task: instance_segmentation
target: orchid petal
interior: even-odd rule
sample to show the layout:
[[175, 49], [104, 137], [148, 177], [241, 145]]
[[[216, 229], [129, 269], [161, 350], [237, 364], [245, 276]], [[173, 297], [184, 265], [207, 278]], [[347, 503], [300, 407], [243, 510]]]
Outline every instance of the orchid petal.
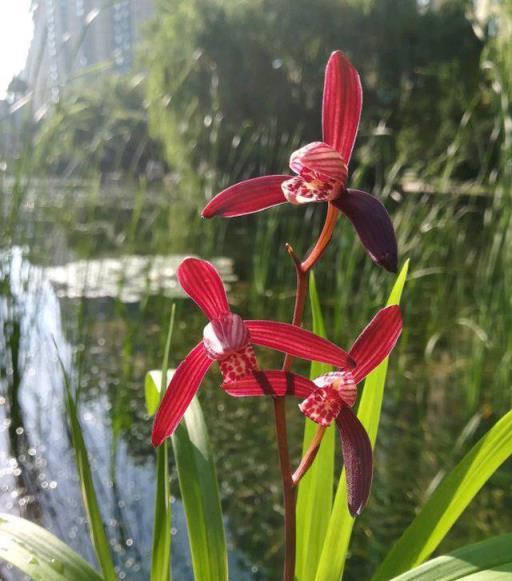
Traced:
[[350, 354], [356, 362], [356, 368], [351, 372], [357, 384], [363, 379], [388, 356], [394, 347], [401, 333], [402, 327], [402, 320], [400, 306], [394, 305], [380, 310], [359, 336], [351, 349]]
[[348, 505], [349, 511], [352, 516], [360, 515], [367, 502], [370, 492], [373, 474], [373, 464], [371, 444], [367, 432], [350, 407], [343, 406], [336, 420], [336, 424], [340, 434], [347, 485]]
[[207, 317], [211, 320], [230, 313], [227, 297], [222, 280], [219, 274], [212, 264], [204, 260], [193, 258], [186, 258], [179, 266], [177, 272], [177, 277], [179, 282], [183, 289], [190, 297], [201, 309]]
[[152, 442], [155, 447], [161, 445], [165, 439], [173, 434], [200, 385], [206, 373], [213, 362], [206, 354], [202, 341], [190, 352], [178, 367], [171, 380], [160, 405], [154, 420], [152, 435]]
[[315, 179], [324, 181], [330, 179], [335, 183], [346, 183], [348, 170], [344, 160], [339, 152], [325, 143], [321, 142], [313, 142], [292, 153], [290, 160], [290, 168], [296, 173], [305, 177], [309, 177], [310, 181]]
[[322, 119], [324, 142], [333, 147], [341, 154], [346, 164], [349, 163], [357, 133], [361, 114], [362, 102], [362, 89], [359, 75], [346, 56], [340, 51], [332, 52], [326, 67], [323, 98]]
[[343, 212], [352, 223], [356, 230], [360, 239], [371, 258], [378, 264], [391, 272], [397, 272], [397, 243], [393, 226], [390, 217], [382, 203], [373, 196], [361, 190], [347, 189], [332, 203]]
[[259, 320], [251, 321], [244, 321], [249, 330], [252, 343], [277, 350], [298, 358], [325, 363], [341, 368], [350, 370], [355, 367], [355, 362], [348, 353], [331, 342], [297, 326], [280, 322]]
[[290, 179], [290, 175], [271, 175], [251, 179], [241, 182], [229, 187], [218, 194], [209, 202], [202, 212], [203, 218], [210, 218], [217, 215], [225, 217], [231, 217], [240, 216], [257, 212], [280, 204], [286, 202], [281, 186], [284, 181]]
[[234, 397], [251, 397], [266, 396], [279, 397], [292, 395], [297, 397], [306, 398], [316, 389], [314, 384], [309, 380], [301, 376], [288, 372], [273, 370], [275, 371], [256, 371], [245, 377], [236, 381], [223, 384], [224, 391]]

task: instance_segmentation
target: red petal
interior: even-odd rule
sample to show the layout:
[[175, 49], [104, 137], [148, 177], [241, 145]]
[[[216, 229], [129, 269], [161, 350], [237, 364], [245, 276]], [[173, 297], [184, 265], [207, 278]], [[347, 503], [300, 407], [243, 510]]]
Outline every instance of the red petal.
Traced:
[[252, 179], [241, 182], [229, 187], [218, 194], [209, 202], [202, 212], [203, 218], [210, 218], [217, 215], [225, 217], [231, 217], [240, 216], [257, 212], [282, 203], [286, 201], [280, 185], [291, 177], [288, 175], [271, 175]]
[[351, 369], [355, 366], [355, 362], [349, 354], [329, 341], [297, 326], [278, 322], [257, 320], [245, 322], [251, 334], [251, 343], [280, 351], [299, 358], [326, 363], [340, 368]]
[[350, 354], [356, 362], [356, 367], [352, 372], [354, 378], [357, 384], [363, 379], [386, 358], [394, 347], [401, 333], [402, 327], [402, 320], [400, 306], [394, 305], [380, 310], [359, 336], [351, 349]]
[[230, 395], [236, 397], [271, 396], [276, 397], [286, 396], [291, 395], [303, 398], [307, 397], [316, 389], [314, 384], [309, 380], [301, 376], [292, 373], [280, 371], [267, 371], [263, 372], [257, 371], [239, 380], [223, 384], [223, 389]]
[[159, 446], [168, 437], [172, 435], [183, 416], [189, 404], [199, 388], [201, 382], [213, 361], [208, 358], [201, 341], [187, 356], [178, 367], [171, 380], [154, 420], [152, 436], [152, 442], [154, 446]]
[[225, 290], [219, 274], [212, 264], [204, 260], [193, 258], [186, 258], [179, 266], [177, 272], [177, 277], [179, 282], [183, 289], [201, 309], [210, 320], [228, 314], [230, 311]]
[[360, 515], [367, 502], [370, 492], [373, 474], [372, 448], [367, 432], [350, 407], [343, 406], [336, 420], [336, 424], [340, 434], [347, 485], [348, 503], [349, 512], [353, 516]]
[[314, 179], [325, 180], [330, 178], [336, 182], [345, 184], [347, 179], [347, 167], [339, 152], [330, 146], [322, 142], [313, 142], [292, 153], [290, 160], [290, 168], [299, 175], [303, 175], [305, 173]]
[[362, 89], [359, 75], [345, 55], [340, 50], [332, 53], [327, 64], [325, 75], [322, 116], [323, 134], [323, 141], [337, 150], [342, 156], [347, 165], [349, 163], [358, 129], [362, 105]]
[[346, 189], [339, 197], [331, 202], [343, 212], [352, 223], [356, 230], [360, 239], [369, 255], [375, 262], [389, 271], [397, 272], [397, 243], [392, 222], [384, 206], [373, 196], [360, 190]]

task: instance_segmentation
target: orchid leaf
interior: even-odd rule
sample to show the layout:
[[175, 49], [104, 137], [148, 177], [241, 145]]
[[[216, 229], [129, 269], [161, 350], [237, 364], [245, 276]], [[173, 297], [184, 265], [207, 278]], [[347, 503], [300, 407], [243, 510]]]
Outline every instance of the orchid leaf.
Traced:
[[[348, 510], [345, 474], [343, 469], [339, 482], [330, 519], [325, 541], [315, 579], [317, 581], [338, 581], [342, 577], [354, 522]], [[388, 366], [388, 359], [386, 359], [366, 378], [358, 411], [358, 416], [368, 433], [374, 448], [380, 419], [383, 396]], [[409, 261], [406, 261], [396, 280], [386, 305], [399, 304], [407, 276]]]
[[[299, 484], [296, 514], [297, 524], [296, 577], [298, 581], [307, 581], [314, 578], [326, 533], [332, 504], [333, 492], [335, 436], [335, 429], [332, 425], [326, 430], [317, 456], [313, 464]], [[311, 273], [309, 283], [309, 292], [312, 315], [312, 331], [318, 335], [326, 338], [326, 331], [318, 294], [313, 273]], [[319, 425], [306, 418], [303, 445], [303, 455], [306, 451]], [[329, 365], [316, 362], [311, 363], [310, 379], [313, 379], [332, 370]]]
[[391, 581], [460, 581], [464, 580], [479, 581], [487, 581], [510, 580], [512, 576], [512, 534], [505, 534], [485, 540], [479, 543], [466, 546], [459, 549], [448, 555], [438, 557], [395, 578]]
[[223, 581], [228, 579], [227, 553], [219, 491], [214, 461], [207, 434], [204, 418], [199, 402], [195, 396], [188, 408], [182, 421], [172, 437], [172, 442], [178, 473], [181, 493], [187, 521], [187, 528], [195, 579], [203, 581]]
[[105, 531], [104, 524], [97, 497], [87, 450], [79, 417], [77, 404], [72, 392], [68, 374], [62, 361], [57, 353], [64, 378], [66, 411], [69, 420], [71, 435], [71, 443], [74, 451], [81, 490], [82, 498], [93, 547], [105, 581], [118, 581], [110, 549], [110, 545]]
[[0, 514], [0, 558], [17, 568], [24, 574], [37, 581], [105, 581], [102, 577], [79, 555], [55, 536], [41, 527], [27, 520], [9, 514]]
[[386, 580], [422, 563], [430, 556], [477, 493], [503, 462], [512, 455], [512, 410], [493, 426], [443, 480], [424, 505], [422, 509], [391, 550], [373, 577], [373, 581], [381, 581]]
[[[149, 416], [153, 416], [156, 412], [160, 403], [162, 386], [162, 370], [152, 370], [146, 373], [145, 382], [145, 397], [146, 409]], [[167, 377], [165, 385], [168, 385], [175, 370], [167, 370]]]
[[[151, 581], [170, 581], [171, 577], [171, 518], [169, 465], [169, 446], [166, 440], [156, 451], [156, 484], [154, 506], [154, 518], [151, 568]], [[175, 314], [175, 304], [173, 304], [171, 312], [163, 358], [161, 371], [151, 371], [146, 375], [145, 386], [146, 405], [149, 415], [154, 414], [165, 392], [173, 371], [168, 370], [168, 360], [174, 326]]]

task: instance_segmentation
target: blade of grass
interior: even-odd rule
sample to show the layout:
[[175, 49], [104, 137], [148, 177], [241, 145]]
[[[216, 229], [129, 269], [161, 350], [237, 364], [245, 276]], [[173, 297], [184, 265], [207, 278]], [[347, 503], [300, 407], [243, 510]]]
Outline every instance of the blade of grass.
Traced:
[[228, 579], [228, 570], [226, 546], [221, 505], [214, 461], [207, 434], [206, 426], [200, 405], [196, 396], [185, 413], [184, 419], [172, 437], [172, 441], [178, 472], [181, 493], [187, 521], [187, 527], [195, 579], [202, 581], [223, 581]]
[[80, 556], [55, 536], [39, 526], [16, 516], [5, 514], [0, 514], [0, 558], [16, 567], [23, 573], [33, 579], [40, 581], [104, 581], [100, 575]]
[[[342, 577], [354, 522], [347, 508], [347, 495], [344, 469], [340, 478], [332, 512], [330, 518], [327, 533], [315, 579], [319, 581], [338, 581]], [[358, 410], [358, 416], [368, 433], [373, 446], [375, 445], [381, 410], [388, 365], [388, 359], [386, 359], [369, 375], [365, 382], [364, 388]], [[406, 279], [409, 265], [407, 260], [397, 278], [386, 305], [399, 304]]]
[[[313, 579], [317, 568], [328, 525], [332, 505], [333, 493], [334, 465], [334, 451], [335, 447], [334, 426], [330, 426], [326, 431], [316, 458], [313, 464], [301, 481], [298, 488], [297, 509], [297, 540], [296, 563], [296, 578], [300, 581], [307, 581]], [[326, 338], [326, 331], [313, 271], [309, 281], [309, 292], [312, 315], [312, 331], [318, 335]], [[319, 425], [306, 418], [303, 445], [303, 454], [306, 452]], [[312, 361], [310, 374], [311, 380], [332, 370], [330, 366]]]
[[388, 554], [373, 577], [373, 581], [386, 580], [422, 563], [436, 548], [480, 489], [501, 465], [506, 460], [512, 455], [512, 411], [510, 411], [490, 429], [447, 476], [424, 505], [422, 509]]
[[110, 549], [110, 545], [106, 535], [94, 485], [91, 468], [81, 426], [78, 415], [77, 405], [72, 393], [68, 374], [57, 350], [57, 356], [63, 373], [65, 390], [65, 404], [71, 432], [71, 441], [74, 451], [80, 483], [82, 498], [89, 528], [92, 542], [105, 581], [118, 581]]
[[[168, 458], [169, 448], [168, 442], [166, 440], [156, 451], [156, 484], [155, 497], [151, 573], [151, 581], [170, 581], [171, 577], [171, 522], [170, 489]], [[169, 354], [175, 319], [175, 304], [172, 305], [170, 319], [164, 352], [160, 380], [158, 404], [160, 402], [167, 388], [168, 366]], [[157, 397], [153, 397], [148, 403], [148, 392], [146, 388], [146, 405], [148, 409], [155, 403]], [[148, 377], [146, 377], [146, 387], [148, 383]], [[150, 372], [149, 377], [154, 377]], [[152, 392], [149, 390], [150, 397]]]
[[447, 555], [436, 558], [393, 579], [392, 581], [456, 581], [469, 578], [473, 581], [488, 581], [500, 579], [510, 579], [512, 575], [512, 534], [496, 536], [479, 543], [463, 547]]

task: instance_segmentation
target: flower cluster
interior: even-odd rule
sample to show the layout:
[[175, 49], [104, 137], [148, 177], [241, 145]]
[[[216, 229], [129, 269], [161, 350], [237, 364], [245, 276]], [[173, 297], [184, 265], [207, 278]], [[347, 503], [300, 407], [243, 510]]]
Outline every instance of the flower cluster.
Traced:
[[[268, 320], [245, 320], [231, 311], [221, 278], [211, 263], [195, 258], [187, 258], [178, 266], [178, 282], [208, 318], [202, 339], [181, 362], [172, 378], [155, 418], [152, 440], [156, 447], [174, 432], [210, 367], [217, 361], [222, 377], [222, 390], [234, 397], [266, 397], [279, 398], [290, 396], [302, 398], [299, 408], [304, 415], [324, 428], [335, 423], [339, 433], [346, 472], [349, 511], [353, 515], [359, 515], [368, 500], [373, 472], [372, 447], [366, 431], [352, 410], [357, 398], [357, 385], [388, 356], [398, 340], [402, 327], [401, 313], [398, 305], [381, 309], [362, 332], [348, 352], [299, 326]], [[201, 214], [207, 218], [215, 216], [234, 217], [256, 212], [286, 202], [299, 205], [315, 202], [327, 203], [337, 215], [339, 210], [350, 220], [367, 252], [376, 263], [391, 271], [397, 270], [397, 245], [392, 223], [383, 205], [369, 193], [347, 187], [349, 164], [358, 128], [362, 103], [362, 90], [358, 73], [343, 54], [338, 51], [331, 55], [326, 68], [322, 113], [323, 141], [307, 145], [291, 154], [290, 167], [296, 176], [274, 175], [254, 178], [229, 187], [213, 198]], [[336, 370], [312, 381], [287, 370], [259, 370], [254, 346], [273, 349], [294, 357], [331, 364]], [[305, 276], [320, 254], [306, 264], [298, 264], [299, 272]]]

